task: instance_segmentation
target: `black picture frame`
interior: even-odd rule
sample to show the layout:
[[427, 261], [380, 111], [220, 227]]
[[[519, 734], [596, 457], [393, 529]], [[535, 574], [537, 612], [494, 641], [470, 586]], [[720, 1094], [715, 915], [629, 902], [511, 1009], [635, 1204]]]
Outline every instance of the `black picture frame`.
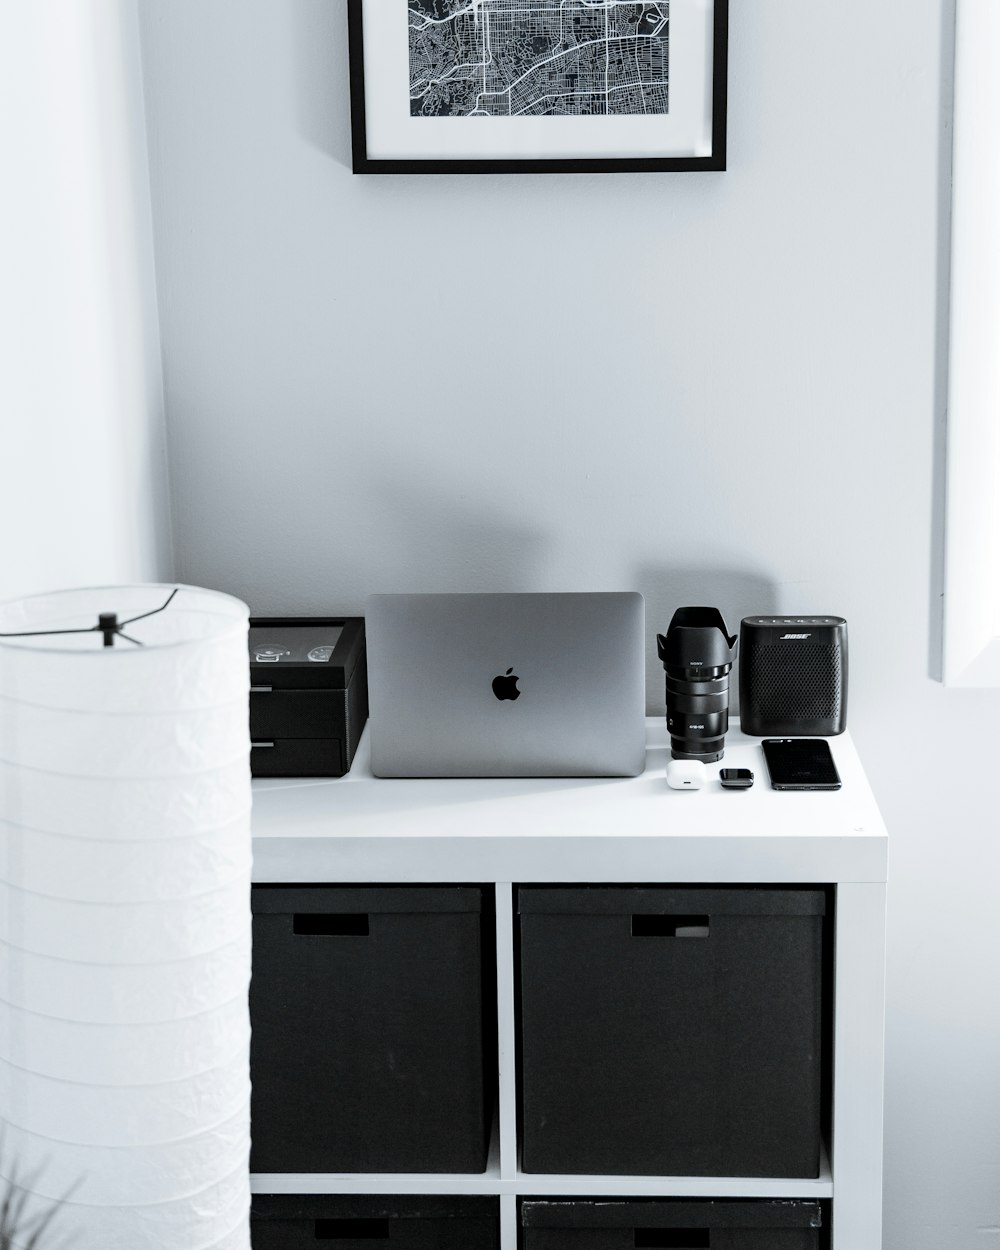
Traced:
[[[532, 174], [642, 172], [721, 172], [726, 170], [728, 51], [729, 0], [714, 0], [712, 43], [712, 151], [708, 156], [591, 158], [495, 159], [373, 159], [368, 156], [366, 125], [366, 97], [363, 13], [364, 0], [348, 0], [349, 49], [353, 172], [357, 174], [447, 174], [527, 173]], [[366, 0], [382, 4], [386, 0]]]

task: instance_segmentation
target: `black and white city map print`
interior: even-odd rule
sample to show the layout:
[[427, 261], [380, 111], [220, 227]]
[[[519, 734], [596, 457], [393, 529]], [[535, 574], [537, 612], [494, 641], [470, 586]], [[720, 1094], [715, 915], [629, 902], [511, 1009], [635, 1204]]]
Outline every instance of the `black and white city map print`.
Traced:
[[408, 0], [410, 95], [410, 115], [417, 117], [516, 117], [665, 114], [669, 112], [669, 0], [645, 3], [610, 0]]

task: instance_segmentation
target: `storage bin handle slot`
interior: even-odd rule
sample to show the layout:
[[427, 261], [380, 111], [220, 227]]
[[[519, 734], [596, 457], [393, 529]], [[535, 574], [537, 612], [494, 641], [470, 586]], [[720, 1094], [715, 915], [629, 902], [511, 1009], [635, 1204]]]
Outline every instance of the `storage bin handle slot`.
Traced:
[[293, 933], [297, 935], [312, 936], [369, 936], [369, 916], [365, 913], [295, 913], [293, 917]]
[[[707, 938], [710, 934], [710, 917], [705, 915], [651, 914], [632, 914], [631, 931], [633, 937]], [[644, 1243], [651, 1245], [666, 1245], [673, 1244], [680, 1246], [685, 1243]], [[636, 1230], [645, 1232], [649, 1230]]]
[[315, 1220], [315, 1240], [389, 1240], [389, 1219], [374, 1219], [329, 1218]]
[[634, 1230], [634, 1243], [636, 1247], [658, 1248], [658, 1250], [702, 1250], [702, 1248], [710, 1248], [710, 1229], [695, 1229], [673, 1228], [666, 1229], [640, 1228]]

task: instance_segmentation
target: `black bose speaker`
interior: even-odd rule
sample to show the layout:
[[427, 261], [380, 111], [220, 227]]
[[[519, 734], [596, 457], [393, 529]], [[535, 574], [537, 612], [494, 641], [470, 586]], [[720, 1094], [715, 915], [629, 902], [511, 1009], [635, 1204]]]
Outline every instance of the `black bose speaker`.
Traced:
[[848, 661], [847, 624], [843, 617], [827, 616], [800, 617], [754, 616], [742, 620], [739, 650], [740, 719], [743, 732], [750, 735], [838, 735], [846, 729]]

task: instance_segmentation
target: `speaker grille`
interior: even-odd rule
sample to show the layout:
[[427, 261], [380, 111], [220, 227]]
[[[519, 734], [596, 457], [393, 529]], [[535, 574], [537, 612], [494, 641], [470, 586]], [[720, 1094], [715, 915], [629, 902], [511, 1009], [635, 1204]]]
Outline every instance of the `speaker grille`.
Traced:
[[841, 715], [842, 683], [842, 658], [840, 646], [835, 644], [786, 644], [777, 645], [759, 645], [750, 649], [750, 687], [754, 692], [758, 712], [768, 716], [777, 712], [784, 722], [827, 720], [839, 721]]

